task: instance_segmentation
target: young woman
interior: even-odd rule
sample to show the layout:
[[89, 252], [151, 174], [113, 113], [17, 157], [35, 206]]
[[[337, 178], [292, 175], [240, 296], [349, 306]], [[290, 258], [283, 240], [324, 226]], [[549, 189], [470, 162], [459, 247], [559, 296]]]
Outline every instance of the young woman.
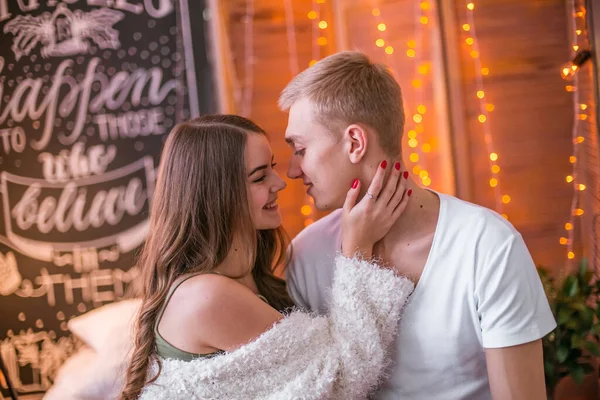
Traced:
[[[150, 212], [151, 228], [140, 261], [144, 282], [142, 304], [137, 323], [135, 344], [121, 399], [211, 399], [364, 398], [376, 385], [385, 366], [385, 350], [393, 339], [402, 306], [414, 286], [410, 281], [370, 261], [374, 243], [383, 237], [404, 209], [408, 200], [398, 164], [380, 166], [366, 196], [356, 205], [361, 182], [352, 181], [344, 208], [342, 252], [336, 259], [335, 284], [332, 291], [331, 313], [327, 318], [290, 310], [293, 304], [286, 290], [285, 282], [274, 274], [274, 269], [283, 265], [287, 245], [277, 204], [278, 193], [286, 186], [274, 169], [274, 160], [265, 132], [249, 120], [232, 114], [203, 117], [177, 125], [169, 135], [163, 151]], [[390, 174], [384, 187], [384, 177]]]

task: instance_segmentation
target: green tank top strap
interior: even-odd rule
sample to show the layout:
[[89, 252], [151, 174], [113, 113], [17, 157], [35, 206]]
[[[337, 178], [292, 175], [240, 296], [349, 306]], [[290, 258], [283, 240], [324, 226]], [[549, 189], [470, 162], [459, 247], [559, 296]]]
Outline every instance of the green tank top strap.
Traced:
[[[213, 353], [203, 354], [199, 354], [187, 352], [176, 347], [170, 343], [159, 334], [158, 327], [165, 310], [175, 290], [184, 282], [193, 277], [203, 274], [210, 274], [223, 275], [214, 271], [209, 272], [192, 274], [176, 281], [169, 290], [164, 303], [159, 312], [154, 328], [156, 351], [159, 356], [169, 359], [175, 359], [185, 361], [190, 361], [199, 358], [209, 358], [224, 353], [224, 351], [218, 351]], [[268, 300], [260, 294], [256, 294], [260, 299], [266, 303], [269, 304]]]
[[[160, 310], [154, 327], [155, 340], [156, 346], [156, 351], [159, 356], [169, 359], [175, 359], [185, 361], [190, 361], [197, 358], [209, 358], [217, 355], [223, 353], [223, 351], [219, 351], [214, 353], [203, 354], [199, 354], [187, 352], [176, 347], [170, 343], [160, 335], [158, 328], [160, 321], [161, 321], [167, 306], [176, 289], [184, 282], [191, 278], [205, 273], [196, 273], [182, 278], [175, 282], [170, 289]], [[213, 274], [222, 275], [217, 272], [205, 272], [208, 274]]]

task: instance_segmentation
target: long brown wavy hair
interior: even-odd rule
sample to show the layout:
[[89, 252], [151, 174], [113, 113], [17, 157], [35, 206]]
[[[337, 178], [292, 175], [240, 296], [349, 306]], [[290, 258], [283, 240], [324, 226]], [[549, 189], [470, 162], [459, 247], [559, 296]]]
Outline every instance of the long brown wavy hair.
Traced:
[[[121, 400], [136, 400], [145, 385], [157, 379], [161, 365], [155, 351], [155, 338], [154, 327], [169, 290], [177, 279], [190, 273], [212, 271], [224, 261], [233, 245], [234, 237], [248, 239], [242, 246], [248, 254], [248, 264], [260, 292], [273, 307], [281, 311], [294, 305], [287, 292], [285, 282], [274, 274], [275, 267], [284, 265], [288, 240], [282, 228], [270, 230], [256, 230], [252, 222], [247, 193], [247, 176], [245, 162], [246, 137], [250, 134], [266, 134], [263, 130], [250, 120], [235, 115], [211, 115], [185, 122], [174, 127], [167, 138], [162, 154], [150, 211], [150, 230], [139, 259], [143, 279], [142, 303], [136, 326], [135, 346], [126, 375], [126, 382], [121, 394]], [[153, 377], [148, 377], [148, 367], [154, 362], [158, 363], [158, 373]]]

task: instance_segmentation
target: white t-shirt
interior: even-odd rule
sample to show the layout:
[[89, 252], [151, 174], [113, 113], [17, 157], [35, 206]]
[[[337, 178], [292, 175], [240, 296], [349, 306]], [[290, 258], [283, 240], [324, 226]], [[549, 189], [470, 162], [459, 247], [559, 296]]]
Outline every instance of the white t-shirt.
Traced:
[[[484, 348], [499, 348], [527, 343], [541, 338], [554, 329], [556, 324], [532, 259], [521, 236], [508, 221], [493, 211], [440, 193], [440, 212], [431, 250], [420, 280], [405, 309], [392, 355], [389, 377], [377, 393], [376, 399], [491, 399]], [[303, 230], [293, 241], [293, 259], [286, 273], [289, 292], [298, 305], [324, 314], [327, 309], [328, 293], [332, 283], [334, 257], [341, 244], [341, 210], [337, 210]]]

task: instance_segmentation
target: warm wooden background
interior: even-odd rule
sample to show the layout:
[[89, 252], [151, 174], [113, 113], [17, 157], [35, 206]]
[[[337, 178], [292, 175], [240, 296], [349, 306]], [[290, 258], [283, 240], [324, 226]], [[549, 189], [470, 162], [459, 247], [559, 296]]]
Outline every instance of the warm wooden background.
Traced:
[[[498, 0], [476, 2], [475, 18], [481, 61], [491, 72], [484, 79], [486, 96], [495, 107], [488, 120], [492, 132], [501, 170], [498, 176], [502, 190], [512, 198], [503, 211], [523, 235], [537, 263], [557, 268], [566, 261], [566, 247], [558, 242], [566, 233], [564, 227], [569, 218], [572, 189], [564, 180], [573, 170], [568, 158], [572, 153], [571, 131], [573, 119], [572, 101], [559, 74], [561, 67], [570, 58], [569, 21], [566, 2], [562, 0]], [[425, 129], [419, 138], [420, 166], [427, 169], [432, 179], [431, 188], [452, 193], [455, 186], [452, 174], [457, 173], [458, 196], [491, 208], [495, 207], [494, 194], [488, 183], [491, 176], [487, 152], [484, 147], [482, 126], [477, 120], [479, 105], [476, 97], [474, 66], [461, 26], [465, 21], [465, 1], [454, 0], [453, 17], [446, 26], [453, 33], [445, 36], [456, 56], [453, 60], [457, 73], [450, 77], [460, 93], [459, 102], [452, 101], [450, 109], [455, 119], [457, 115], [464, 119], [464, 131], [448, 135], [442, 46], [440, 40], [440, 27], [435, 8], [431, 6], [428, 26], [421, 47], [422, 61], [429, 62], [429, 73], [422, 77], [423, 90], [419, 92], [412, 87], [416, 66], [413, 59], [406, 57], [407, 42], [415, 38], [419, 15], [413, 0], [374, 1], [362, 0], [330, 1], [293, 0], [296, 43], [300, 70], [307, 67], [315, 51], [324, 56], [343, 46], [360, 49], [392, 67], [404, 91], [407, 110], [407, 132], [419, 95], [427, 108], [423, 123]], [[280, 172], [285, 175], [289, 151], [283, 139], [287, 115], [278, 111], [276, 104], [279, 93], [292, 76], [290, 70], [284, 0], [255, 0], [253, 36], [254, 63], [251, 117], [270, 133]], [[246, 0], [222, 1], [222, 15], [229, 38], [232, 59], [240, 86], [245, 80]], [[304, 227], [305, 219], [299, 212], [306, 200], [301, 183], [288, 181], [288, 188], [282, 195], [281, 205], [287, 230], [292, 237]], [[375, 45], [377, 23], [370, 11], [374, 6], [380, 9], [380, 19], [387, 24], [385, 40], [394, 47], [394, 54], [388, 55]], [[314, 44], [313, 23], [306, 15], [313, 9], [322, 12], [318, 20], [328, 21], [328, 28], [319, 32], [328, 39], [328, 45], [318, 47]], [[423, 153], [420, 146], [427, 141], [431, 146], [431, 153]], [[452, 170], [453, 162], [467, 167]], [[468, 193], [459, 191], [464, 185], [472, 189]], [[410, 149], [404, 144], [407, 161]], [[453, 153], [449, 151], [450, 146], [458, 150]], [[577, 257], [582, 249], [576, 248]]]

